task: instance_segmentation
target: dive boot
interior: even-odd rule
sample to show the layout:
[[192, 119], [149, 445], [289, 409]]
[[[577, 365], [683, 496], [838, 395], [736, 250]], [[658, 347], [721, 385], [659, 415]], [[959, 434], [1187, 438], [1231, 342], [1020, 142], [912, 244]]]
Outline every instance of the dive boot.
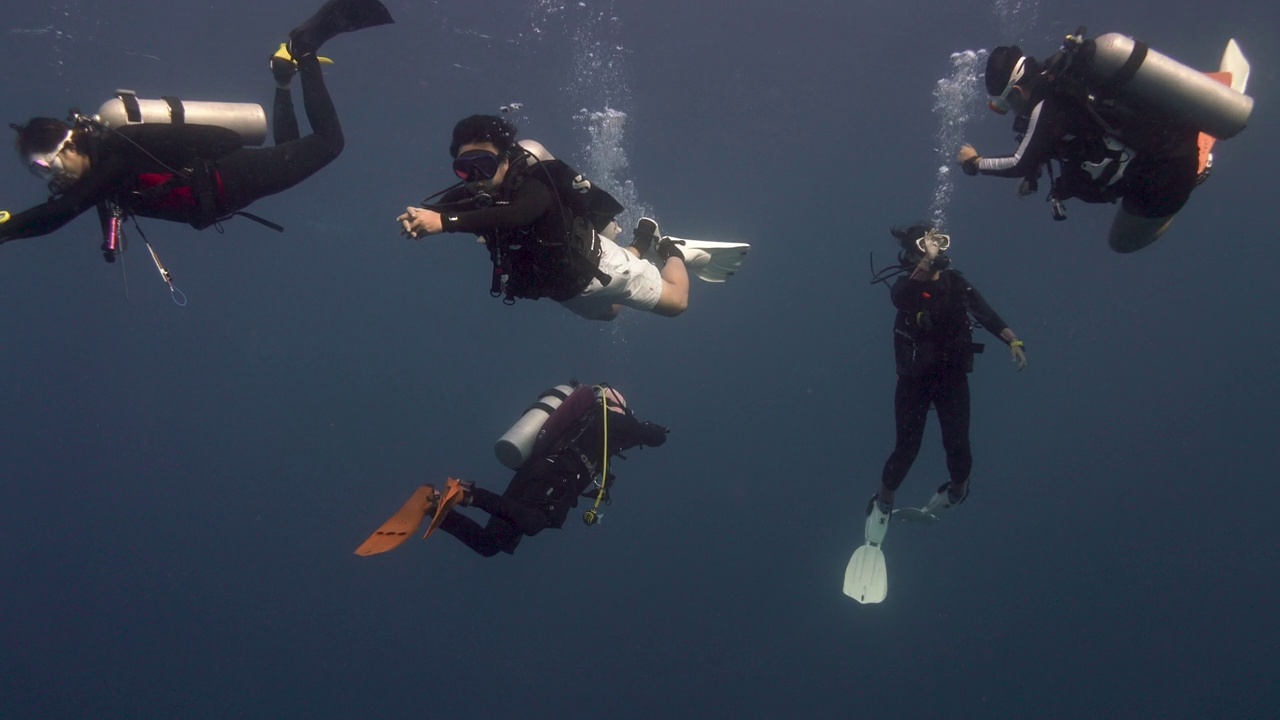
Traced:
[[314, 15], [290, 32], [289, 50], [294, 58], [314, 53], [328, 40], [339, 34], [395, 22], [389, 12], [379, 0], [328, 0]]
[[640, 257], [644, 258], [655, 246], [660, 240], [660, 232], [657, 222], [650, 218], [643, 217], [638, 221], [633, 234], [633, 240], [631, 247], [636, 249]]
[[389, 519], [376, 531], [354, 552], [358, 555], [365, 556], [387, 552], [404, 543], [416, 530], [424, 518], [436, 511], [439, 495], [431, 485], [420, 486], [399, 511]]
[[888, 524], [892, 514], [892, 506], [882, 503], [878, 498], [878, 494], [873, 496], [869, 504], [864, 534], [866, 544], [877, 547], [882, 544], [888, 529]]
[[[270, 57], [270, 69], [279, 87], [287, 87], [297, 71], [297, 64], [288, 49], [288, 43], [281, 43], [279, 49]], [[332, 59], [325, 57], [317, 57], [318, 61], [323, 65], [333, 64]]]
[[434, 533], [440, 526], [454, 507], [460, 504], [469, 506], [471, 493], [475, 485], [449, 477], [436, 505], [433, 519], [424, 535], [424, 539]]
[[922, 510], [927, 514], [938, 517], [944, 512], [958, 506], [968, 497], [968, 486], [966, 482], [961, 494], [957, 499], [951, 495], [952, 483], [948, 482], [942, 485]]
[[668, 237], [663, 237], [658, 243], [656, 247], [656, 253], [664, 262], [674, 257], [684, 261], [686, 260], [686, 256], [679, 243]]

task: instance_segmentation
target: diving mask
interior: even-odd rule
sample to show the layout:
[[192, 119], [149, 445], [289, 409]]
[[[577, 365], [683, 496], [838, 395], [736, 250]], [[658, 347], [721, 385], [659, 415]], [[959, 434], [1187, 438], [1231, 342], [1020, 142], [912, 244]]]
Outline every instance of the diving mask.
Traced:
[[931, 240], [936, 244], [940, 253], [945, 252], [949, 249], [950, 243], [950, 236], [947, 234], [940, 233], [935, 230], [929, 230], [920, 238], [916, 240], [916, 245], [920, 252], [927, 255], [927, 245]]
[[1007, 98], [1022, 78], [1025, 72], [1027, 56], [1020, 57], [1014, 67], [1009, 80], [1002, 93], [998, 96], [990, 98], [989, 103], [989, 107], [992, 111], [1002, 115], [1007, 114], [1011, 108]]
[[491, 179], [496, 175], [501, 163], [499, 156], [491, 152], [477, 149], [468, 151], [458, 156], [453, 162], [453, 170], [456, 176], [465, 182], [474, 182]]
[[60, 155], [72, 138], [73, 131], [68, 131], [66, 135], [58, 145], [51, 151], [47, 153], [32, 153], [28, 158], [28, 169], [37, 177], [47, 182], [52, 181], [67, 172], [66, 168]]

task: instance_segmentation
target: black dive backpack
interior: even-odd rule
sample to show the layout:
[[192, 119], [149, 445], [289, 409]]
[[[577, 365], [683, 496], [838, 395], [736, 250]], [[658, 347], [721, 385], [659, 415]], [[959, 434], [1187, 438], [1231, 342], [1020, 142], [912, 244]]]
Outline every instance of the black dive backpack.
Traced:
[[[563, 216], [554, 237], [541, 236], [533, 225], [506, 231], [484, 233], [493, 265], [493, 276], [490, 295], [504, 298], [504, 303], [513, 304], [516, 298], [535, 299], [547, 297], [557, 301], [567, 300], [581, 293], [594, 278], [607, 285], [611, 278], [599, 269], [601, 248], [598, 236], [624, 209], [609, 193], [593, 185], [569, 165], [557, 159], [537, 161], [530, 156], [530, 162], [504, 183], [504, 196], [512, 193], [524, 182], [541, 182], [550, 189]], [[465, 189], [459, 189], [442, 197], [442, 203], [476, 201], [474, 207], [482, 207], [478, 197], [469, 198]]]

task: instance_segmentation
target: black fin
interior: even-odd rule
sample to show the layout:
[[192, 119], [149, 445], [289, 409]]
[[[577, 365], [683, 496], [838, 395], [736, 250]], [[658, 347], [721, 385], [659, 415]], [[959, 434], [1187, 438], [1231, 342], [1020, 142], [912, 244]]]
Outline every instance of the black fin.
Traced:
[[379, 0], [328, 0], [312, 17], [290, 32], [290, 50], [296, 60], [297, 56], [315, 52], [330, 39], [339, 34], [395, 22], [386, 8]]

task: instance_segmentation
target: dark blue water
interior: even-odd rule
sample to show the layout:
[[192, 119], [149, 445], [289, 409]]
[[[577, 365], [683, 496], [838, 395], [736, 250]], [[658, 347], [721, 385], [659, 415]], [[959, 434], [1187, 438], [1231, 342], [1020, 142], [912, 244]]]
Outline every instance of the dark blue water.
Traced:
[[[288, 227], [284, 236], [240, 219], [220, 233], [143, 220], [145, 230], [191, 303], [176, 308], [138, 242], [127, 255], [129, 299], [118, 267], [103, 264], [92, 213], [52, 235], [0, 247], [0, 702], [0, 718], [718, 717], [1265, 718], [1280, 708], [1275, 456], [1280, 396], [1274, 214], [1278, 10], [1259, 0], [1214, 7], [1185, 1], [1058, 5], [789, 3], [387, 2], [398, 24], [333, 40], [326, 78], [347, 130], [347, 151], [321, 174], [250, 209]], [[1031, 368], [1019, 375], [993, 343], [972, 376], [974, 469], [971, 499], [936, 527], [893, 526], [886, 543], [891, 587], [885, 604], [862, 607], [840, 593], [844, 564], [861, 539], [864, 509], [893, 441], [891, 307], [883, 289], [866, 285], [868, 251], [891, 257], [890, 227], [925, 217], [935, 185], [933, 88], [953, 52], [1015, 41], [1042, 58], [1081, 22], [1094, 34], [1122, 30], [1193, 66], [1211, 69], [1231, 36], [1253, 61], [1251, 127], [1219, 147], [1217, 168], [1161, 242], [1134, 256], [1115, 256], [1104, 243], [1112, 209], [1074, 203], [1067, 223], [1053, 223], [1039, 198], [1016, 199], [1011, 181], [959, 178], [948, 212], [955, 261], [1027, 343]], [[588, 324], [546, 301], [506, 307], [487, 297], [489, 262], [467, 236], [401, 239], [393, 217], [451, 180], [446, 149], [454, 120], [522, 101], [521, 131], [583, 168], [592, 163], [580, 110], [627, 112], [623, 176], [671, 234], [754, 243], [745, 271], [721, 287], [694, 281], [690, 312], [675, 321], [631, 314], [612, 325]], [[79, 2], [8, 4], [0, 15], [0, 81], [6, 122], [97, 107], [113, 90], [270, 104], [267, 55], [318, 3]], [[590, 530], [576, 520], [525, 542], [515, 556], [483, 560], [445, 534], [366, 560], [351, 551], [420, 484], [459, 475], [499, 490], [508, 478], [490, 446], [540, 389], [570, 377], [618, 384], [639, 414], [672, 427], [668, 445], [629, 453], [603, 524]], [[899, 497], [922, 504], [945, 475], [936, 425]], [[14, 211], [44, 200], [41, 186], [14, 161], [5, 161], [0, 205]], [[1007, 121], [981, 112], [966, 134], [987, 155], [1012, 151]]]

